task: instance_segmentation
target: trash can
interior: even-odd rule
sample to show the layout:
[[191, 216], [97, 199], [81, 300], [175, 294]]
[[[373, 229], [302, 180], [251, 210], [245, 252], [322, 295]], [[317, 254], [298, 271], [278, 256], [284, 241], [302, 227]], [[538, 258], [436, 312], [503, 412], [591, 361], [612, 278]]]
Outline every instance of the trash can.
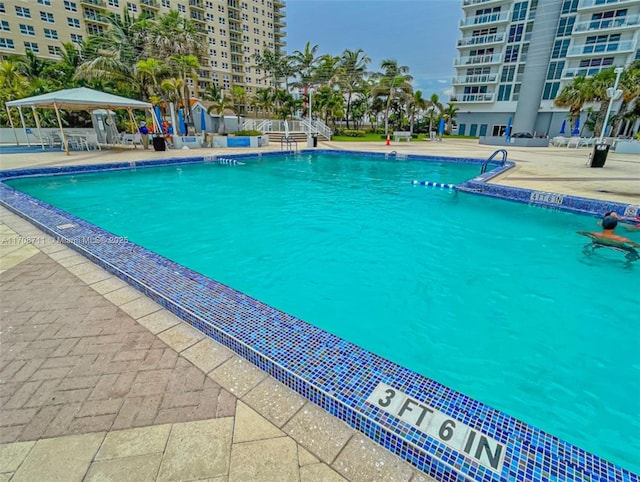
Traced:
[[313, 136], [310, 134], [308, 134], [307, 137], [307, 147], [314, 147], [313, 140]]
[[596, 144], [592, 153], [590, 163], [590, 167], [595, 168], [599, 168], [603, 167], [606, 161], [607, 157], [610, 147], [610, 145], [606, 144]]
[[166, 149], [166, 145], [164, 137], [160, 136], [156, 136], [154, 137], [153, 138], [153, 146], [155, 151], [165, 151]]
[[314, 134], [312, 137], [313, 141], [313, 146], [314, 148], [317, 147], [318, 143], [318, 134]]

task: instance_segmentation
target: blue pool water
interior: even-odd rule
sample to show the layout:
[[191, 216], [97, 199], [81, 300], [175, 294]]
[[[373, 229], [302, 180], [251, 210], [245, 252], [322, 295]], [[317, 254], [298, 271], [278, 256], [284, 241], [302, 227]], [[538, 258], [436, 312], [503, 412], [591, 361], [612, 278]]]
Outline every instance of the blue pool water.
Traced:
[[640, 452], [640, 371], [637, 302], [640, 261], [629, 269], [620, 253], [602, 250], [590, 257], [581, 252], [587, 240], [574, 232], [599, 229], [592, 218], [410, 184], [413, 179], [457, 183], [477, 175], [480, 166], [473, 165], [305, 155], [297, 157], [250, 160], [243, 167], [206, 164], [9, 181], [15, 187], [274, 306], [638, 473], [640, 469], [636, 454]]

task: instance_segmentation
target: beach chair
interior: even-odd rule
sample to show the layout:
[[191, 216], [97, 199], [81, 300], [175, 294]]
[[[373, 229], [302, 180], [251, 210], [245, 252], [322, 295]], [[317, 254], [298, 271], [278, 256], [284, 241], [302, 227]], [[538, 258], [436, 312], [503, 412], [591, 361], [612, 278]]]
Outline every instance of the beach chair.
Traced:
[[49, 137], [45, 136], [41, 136], [36, 132], [29, 128], [25, 129], [27, 137], [29, 143], [31, 143], [43, 146], [50, 146], [50, 141]]
[[97, 133], [93, 132], [91, 132], [86, 134], [85, 141], [85, 145], [86, 143], [87, 150], [92, 149], [102, 150], [101, 149], [101, 147], [99, 141], [98, 143], [98, 138]]
[[579, 137], [572, 137], [568, 140], [567, 144], [567, 148], [569, 148], [573, 146], [574, 148], [578, 148], [580, 144], [581, 140], [581, 138]]

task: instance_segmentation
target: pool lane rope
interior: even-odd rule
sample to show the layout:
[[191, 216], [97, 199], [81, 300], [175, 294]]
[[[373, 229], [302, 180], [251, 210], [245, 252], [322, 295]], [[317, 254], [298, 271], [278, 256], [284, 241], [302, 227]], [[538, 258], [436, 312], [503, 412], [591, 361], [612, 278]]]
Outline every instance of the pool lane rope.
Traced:
[[204, 162], [208, 162], [209, 163], [211, 162], [220, 164], [235, 165], [245, 165], [245, 163], [235, 160], [237, 159], [225, 158], [219, 158], [216, 156], [204, 156]]
[[433, 187], [447, 189], [455, 189], [455, 185], [454, 184], [435, 182], [427, 181], [423, 181], [413, 180], [412, 183], [414, 185], [421, 185], [429, 187]]

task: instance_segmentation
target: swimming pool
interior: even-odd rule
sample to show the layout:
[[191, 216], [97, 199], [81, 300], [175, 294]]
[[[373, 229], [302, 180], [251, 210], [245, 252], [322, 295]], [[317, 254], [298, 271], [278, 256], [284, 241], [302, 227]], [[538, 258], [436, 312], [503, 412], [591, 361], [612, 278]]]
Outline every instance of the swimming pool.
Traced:
[[[478, 166], [376, 158], [355, 159], [326, 154], [328, 158], [308, 156], [246, 160], [245, 166], [206, 164], [120, 172], [92, 176], [59, 177], [44, 182], [45, 189], [36, 196], [170, 258], [407, 367], [634, 470], [632, 455], [637, 448], [637, 406], [628, 394], [637, 391], [638, 368], [632, 360], [635, 334], [631, 320], [636, 292], [617, 289], [637, 280], [637, 270], [624, 269], [622, 259], [585, 258], [580, 251], [585, 242], [574, 231], [596, 229], [594, 219], [412, 185], [413, 178], [457, 183], [478, 173]], [[43, 179], [9, 181], [29, 193]], [[140, 219], [157, 219], [140, 233]], [[207, 216], [196, 223], [193, 209]], [[178, 202], [177, 194], [184, 193], [187, 208]], [[104, 198], [117, 199], [105, 209]], [[594, 438], [594, 429], [604, 431]]]

